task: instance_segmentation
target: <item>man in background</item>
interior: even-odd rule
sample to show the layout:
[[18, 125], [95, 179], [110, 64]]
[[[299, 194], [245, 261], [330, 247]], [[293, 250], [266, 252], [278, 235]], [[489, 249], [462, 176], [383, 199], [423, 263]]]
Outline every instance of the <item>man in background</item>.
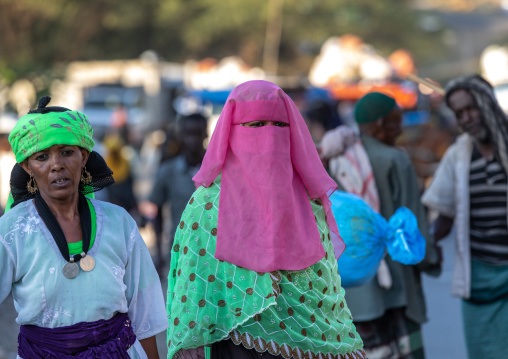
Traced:
[[[147, 200], [141, 204], [142, 213], [149, 219], [154, 219], [165, 204], [170, 204], [170, 214], [171, 228], [169, 242], [169, 246], [171, 247], [178, 223], [187, 203], [195, 190], [195, 186], [192, 177], [199, 171], [205, 152], [203, 141], [207, 138], [207, 118], [200, 114], [191, 114], [179, 118], [177, 125], [177, 134], [181, 143], [181, 151], [179, 155], [163, 163], [157, 172], [154, 185], [151, 193]], [[159, 274], [164, 262], [161, 251], [158, 252], [159, 260], [163, 263], [158, 263]]]
[[423, 203], [439, 213], [435, 226], [435, 239], [439, 240], [447, 236], [454, 223], [456, 227], [455, 263], [452, 285], [452, 294], [461, 298], [464, 330], [469, 358], [508, 358], [508, 348], [505, 334], [508, 330], [508, 223], [507, 218], [508, 122], [495, 97], [492, 86], [478, 74], [453, 79], [447, 87], [445, 98], [447, 105], [455, 114], [459, 126], [464, 132], [446, 152], [435, 174], [434, 179], [422, 198]]
[[421, 332], [421, 326], [426, 320], [426, 310], [420, 273], [424, 271], [437, 276], [440, 272], [440, 261], [432, 239], [428, 232], [427, 219], [424, 209], [420, 202], [420, 194], [415, 172], [407, 154], [395, 147], [395, 141], [401, 133], [402, 112], [392, 97], [374, 92], [366, 95], [359, 100], [355, 108], [355, 118], [360, 128], [360, 140], [371, 166], [378, 198], [379, 213], [388, 220], [401, 205], [409, 208], [417, 218], [420, 231], [427, 240], [426, 255], [423, 261], [417, 265], [405, 265], [391, 260], [389, 256], [385, 257], [387, 272], [378, 271], [378, 277], [359, 287], [347, 288], [346, 299], [352, 313], [357, 330], [363, 340], [367, 356], [372, 359], [399, 358], [421, 359], [425, 357]]

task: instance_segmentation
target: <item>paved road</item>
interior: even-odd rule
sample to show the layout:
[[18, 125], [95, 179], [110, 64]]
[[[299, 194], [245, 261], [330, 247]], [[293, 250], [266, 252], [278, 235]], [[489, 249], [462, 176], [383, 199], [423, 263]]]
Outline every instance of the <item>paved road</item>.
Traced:
[[[443, 273], [439, 279], [424, 276], [424, 286], [428, 308], [429, 322], [423, 326], [424, 345], [428, 359], [463, 359], [467, 358], [465, 350], [460, 311], [460, 300], [450, 296], [453, 250], [453, 244], [451, 238], [443, 241], [445, 262]], [[0, 307], [0, 359], [16, 359], [17, 334], [20, 328], [14, 321], [16, 317], [11, 296]], [[165, 333], [161, 333], [156, 337], [162, 359], [166, 357]], [[166, 284], [163, 280], [163, 289], [166, 293]]]
[[443, 274], [438, 278], [434, 278], [424, 275], [423, 282], [427, 305], [429, 321], [423, 327], [423, 335], [426, 357], [430, 359], [466, 359], [467, 355], [462, 327], [461, 308], [461, 299], [451, 297], [451, 287], [452, 271], [454, 251], [454, 244], [452, 238], [448, 238], [442, 241], [444, 261], [443, 266]]

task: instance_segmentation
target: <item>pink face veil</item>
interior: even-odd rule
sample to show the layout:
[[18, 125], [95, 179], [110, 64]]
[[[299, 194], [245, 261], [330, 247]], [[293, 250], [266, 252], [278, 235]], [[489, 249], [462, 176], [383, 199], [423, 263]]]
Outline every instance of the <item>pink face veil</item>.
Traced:
[[[215, 258], [258, 272], [268, 272], [276, 270], [301, 270], [319, 261], [325, 254], [309, 199], [320, 200], [325, 210], [336, 258], [340, 256], [345, 248], [331, 210], [331, 204], [328, 198], [337, 187], [336, 183], [330, 178], [322, 165], [303, 118], [293, 102], [278, 86], [266, 81], [250, 81], [237, 86], [229, 96], [213, 134], [200, 170], [193, 178], [196, 186], [208, 187], [222, 171]], [[288, 123], [289, 127], [266, 126], [258, 128], [243, 127], [239, 124], [252, 121], [274, 121]]]

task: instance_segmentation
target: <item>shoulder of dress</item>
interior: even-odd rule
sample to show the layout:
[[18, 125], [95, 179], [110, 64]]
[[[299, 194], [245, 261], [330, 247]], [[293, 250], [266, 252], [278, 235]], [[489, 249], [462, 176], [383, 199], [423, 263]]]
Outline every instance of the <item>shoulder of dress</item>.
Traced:
[[[110, 220], [117, 224], [124, 223], [124, 222], [131, 223], [135, 225], [135, 221], [131, 216], [125, 209], [120, 206], [107, 202], [95, 199], [90, 199], [95, 208], [98, 215], [101, 214], [105, 220]], [[99, 211], [96, 209], [99, 208]]]
[[30, 215], [29, 207], [33, 205], [31, 200], [27, 200], [27, 201], [20, 203], [0, 217], [0, 226], [5, 223], [11, 222], [13, 219], [16, 220], [20, 217], [26, 217]]

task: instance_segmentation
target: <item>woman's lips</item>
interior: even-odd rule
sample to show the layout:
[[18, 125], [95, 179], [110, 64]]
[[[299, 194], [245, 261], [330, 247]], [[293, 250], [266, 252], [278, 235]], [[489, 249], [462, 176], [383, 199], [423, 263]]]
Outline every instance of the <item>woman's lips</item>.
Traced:
[[52, 185], [60, 186], [64, 186], [71, 181], [67, 178], [58, 178], [52, 182]]

